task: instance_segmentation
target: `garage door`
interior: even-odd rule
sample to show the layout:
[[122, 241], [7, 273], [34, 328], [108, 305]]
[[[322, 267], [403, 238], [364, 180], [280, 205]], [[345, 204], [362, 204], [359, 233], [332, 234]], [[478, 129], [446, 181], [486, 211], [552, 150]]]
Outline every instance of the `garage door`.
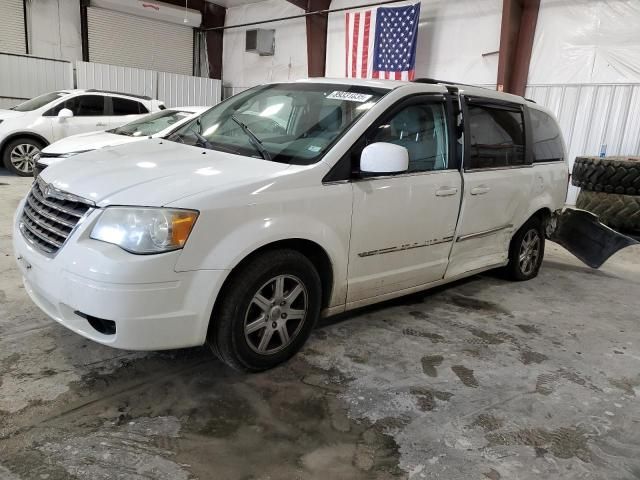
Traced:
[[87, 8], [88, 26], [89, 60], [93, 62], [155, 70], [188, 75], [192, 75], [193, 55], [193, 31], [191, 27], [178, 25], [96, 7]]
[[26, 54], [24, 15], [24, 7], [23, 0], [0, 0], [0, 52], [9, 53], [22, 54]]

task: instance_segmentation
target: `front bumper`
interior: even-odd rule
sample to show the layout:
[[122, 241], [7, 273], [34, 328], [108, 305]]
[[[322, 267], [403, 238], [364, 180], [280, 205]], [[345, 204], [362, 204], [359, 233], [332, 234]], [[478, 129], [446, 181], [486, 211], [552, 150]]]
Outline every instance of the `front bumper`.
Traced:
[[[95, 212], [76, 230], [55, 257], [49, 257], [34, 249], [24, 238], [15, 221], [13, 231], [13, 246], [26, 291], [37, 306], [57, 322], [83, 336], [100, 343], [117, 348], [137, 350], [161, 350], [201, 345], [205, 342], [207, 330], [215, 298], [227, 274], [226, 270], [202, 270], [179, 272], [174, 270], [180, 251], [156, 255], [132, 255], [115, 246], [90, 239], [88, 235], [99, 212]], [[102, 334], [86, 318], [94, 317], [115, 322], [115, 334]]]

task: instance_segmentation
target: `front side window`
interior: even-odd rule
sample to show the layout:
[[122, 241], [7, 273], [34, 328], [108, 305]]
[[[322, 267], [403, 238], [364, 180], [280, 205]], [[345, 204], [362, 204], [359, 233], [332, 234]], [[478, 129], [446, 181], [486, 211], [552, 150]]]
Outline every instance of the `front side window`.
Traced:
[[254, 88], [241, 93], [216, 106], [176, 131], [167, 139], [190, 145], [287, 163], [304, 164], [315, 163], [345, 131], [351, 127], [355, 121], [376, 103], [389, 90], [362, 86], [304, 82], [267, 85]]
[[117, 97], [111, 97], [113, 109], [113, 115], [119, 116], [120, 115], [136, 115], [141, 114], [148, 113], [148, 109], [140, 102], [128, 99]]
[[529, 110], [531, 122], [532, 134], [533, 162], [564, 161], [564, 151], [562, 135], [555, 120], [546, 113], [531, 108]]
[[525, 165], [524, 123], [522, 111], [518, 108], [502, 108], [498, 106], [490, 105], [469, 104], [467, 117], [469, 137], [469, 169], [490, 168], [497, 168], [510, 166]]
[[96, 95], [79, 95], [68, 99], [55, 106], [54, 108], [46, 112], [44, 116], [56, 116], [60, 110], [66, 108], [72, 111], [75, 116], [103, 116], [106, 114], [105, 109], [105, 98], [107, 97]]
[[448, 140], [444, 105], [440, 103], [424, 103], [422, 104], [413, 104], [403, 108], [376, 128], [374, 134], [367, 139], [367, 143], [382, 142], [392, 143], [407, 148], [409, 155], [409, 172], [440, 170], [448, 168]]
[[22, 112], [32, 111], [40, 108], [66, 95], [68, 95], [68, 92], [53, 92], [38, 96], [11, 108], [11, 110]]
[[144, 117], [108, 131], [110, 133], [121, 135], [137, 137], [138, 136], [149, 136], [158, 133], [187, 118], [191, 113], [186, 111], [165, 110], [147, 115]]

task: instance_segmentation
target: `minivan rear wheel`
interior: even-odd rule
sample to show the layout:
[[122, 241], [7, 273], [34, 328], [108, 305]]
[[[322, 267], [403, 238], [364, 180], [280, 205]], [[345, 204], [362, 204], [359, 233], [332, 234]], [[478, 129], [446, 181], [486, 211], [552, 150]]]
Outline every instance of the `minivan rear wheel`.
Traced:
[[545, 239], [542, 222], [537, 217], [529, 220], [517, 231], [511, 241], [509, 252], [509, 262], [505, 269], [506, 276], [510, 279], [518, 281], [523, 281], [531, 279], [537, 276], [543, 261], [545, 245]]
[[5, 167], [11, 172], [19, 176], [32, 176], [34, 171], [35, 158], [40, 152], [44, 145], [40, 142], [34, 139], [26, 137], [21, 137], [9, 141], [5, 146], [3, 153], [3, 162]]
[[283, 249], [264, 252], [233, 273], [229, 281], [221, 293], [221, 298], [212, 315], [207, 342], [216, 356], [232, 368], [243, 371], [257, 372], [271, 368], [287, 360], [301, 348], [308, 338], [319, 316], [321, 307], [321, 282], [318, 272], [308, 258], [296, 251]]

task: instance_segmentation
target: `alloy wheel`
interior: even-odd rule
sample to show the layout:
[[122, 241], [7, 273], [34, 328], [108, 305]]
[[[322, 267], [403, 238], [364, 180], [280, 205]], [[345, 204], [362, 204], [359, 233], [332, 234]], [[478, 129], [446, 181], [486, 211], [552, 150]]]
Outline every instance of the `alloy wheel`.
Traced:
[[519, 252], [519, 266], [522, 273], [526, 276], [530, 275], [535, 270], [540, 256], [541, 244], [541, 240], [539, 232], [535, 229], [531, 229], [524, 235]]
[[10, 160], [13, 166], [18, 170], [25, 173], [29, 173], [33, 172], [35, 157], [40, 151], [38, 147], [32, 144], [25, 143], [16, 145], [11, 151], [10, 156]]
[[244, 326], [245, 338], [249, 347], [255, 352], [262, 355], [268, 355], [276, 353], [282, 350], [292, 343], [301, 329], [307, 316], [308, 304], [308, 294], [304, 283], [296, 277], [291, 275], [279, 275], [264, 283], [253, 296], [245, 315]]

